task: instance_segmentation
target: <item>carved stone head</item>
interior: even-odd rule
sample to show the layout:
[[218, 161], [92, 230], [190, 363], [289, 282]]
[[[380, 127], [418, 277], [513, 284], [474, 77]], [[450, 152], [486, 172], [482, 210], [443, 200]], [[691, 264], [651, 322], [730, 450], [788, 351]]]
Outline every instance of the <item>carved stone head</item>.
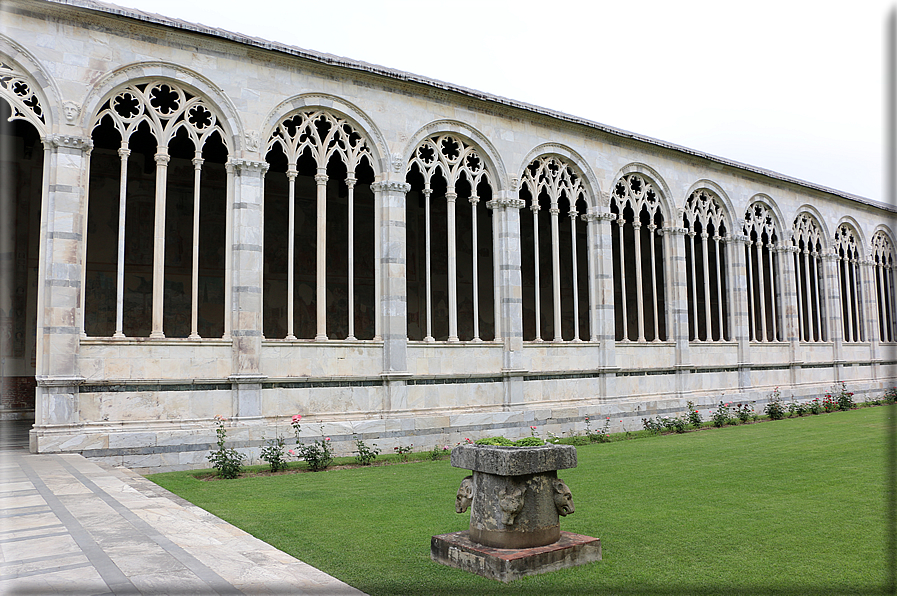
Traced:
[[517, 515], [522, 509], [524, 505], [524, 497], [526, 490], [526, 486], [520, 486], [519, 488], [511, 490], [495, 488], [502, 515], [502, 524], [506, 526], [513, 526]]
[[464, 513], [471, 505], [473, 497], [473, 483], [472, 476], [468, 476], [463, 479], [457, 492], [455, 509], [457, 513]]
[[63, 105], [63, 113], [66, 120], [70, 124], [74, 124], [76, 119], [80, 112], [80, 106], [72, 101], [66, 101]]
[[554, 502], [560, 516], [565, 516], [575, 512], [575, 508], [572, 499], [572, 493], [565, 483], [559, 479], [554, 480]]

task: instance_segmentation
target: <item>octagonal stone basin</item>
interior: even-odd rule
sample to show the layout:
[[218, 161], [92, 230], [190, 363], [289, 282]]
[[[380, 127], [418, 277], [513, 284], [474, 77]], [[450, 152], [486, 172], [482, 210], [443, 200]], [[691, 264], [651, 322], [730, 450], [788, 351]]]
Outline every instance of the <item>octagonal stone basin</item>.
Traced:
[[557, 477], [557, 470], [574, 468], [577, 464], [576, 448], [568, 445], [549, 445], [533, 447], [516, 447], [461, 445], [452, 450], [451, 466], [471, 470], [472, 500], [469, 536], [472, 542], [495, 548], [518, 549], [550, 545], [560, 538], [559, 516], [574, 512], [569, 490]]

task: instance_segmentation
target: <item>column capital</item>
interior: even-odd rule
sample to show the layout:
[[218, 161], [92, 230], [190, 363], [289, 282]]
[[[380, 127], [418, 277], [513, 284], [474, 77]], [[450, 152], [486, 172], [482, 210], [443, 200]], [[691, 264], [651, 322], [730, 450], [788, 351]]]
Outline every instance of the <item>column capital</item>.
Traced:
[[286, 175], [290, 181], [293, 181], [298, 175], [298, 171], [294, 169], [289, 169], [286, 171]]
[[688, 233], [689, 233], [688, 228], [682, 227], [661, 227], [659, 234], [668, 234], [676, 236], [683, 236]]
[[350, 188], [354, 188], [354, 187], [357, 182], [357, 178], [350, 174], [346, 177], [345, 181], [346, 185]]
[[317, 184], [322, 184], [326, 183], [329, 179], [328, 175], [319, 173], [314, 176], [314, 178]]
[[154, 155], [155, 162], [159, 165], [167, 165], [170, 161], [171, 158], [166, 149], [165, 153], [161, 151]]
[[445, 193], [445, 197], [447, 202], [449, 203], [453, 203], [456, 201], [457, 197], [457, 193], [453, 191], [450, 191]]
[[131, 150], [127, 148], [119, 148], [118, 151], [118, 155], [123, 159], [127, 157], [131, 154]]
[[194, 158], [193, 158], [192, 162], [195, 168], [198, 169], [203, 165], [204, 161], [204, 159], [200, 157], [196, 157]]
[[[370, 185], [373, 192], [396, 192], [407, 193], [410, 191], [411, 187], [410, 183], [394, 180], [387, 180], [385, 181], [375, 182]], [[424, 192], [427, 193], [429, 189], [425, 189]]]
[[524, 200], [514, 197], [505, 197], [499, 196], [487, 202], [486, 203], [487, 208], [495, 210], [505, 208], [511, 208], [520, 209], [526, 206]]
[[258, 173], [263, 174], [267, 172], [270, 166], [266, 161], [259, 161], [243, 159], [232, 159], [228, 162], [236, 171], [250, 173]]
[[560, 211], [558, 207], [554, 206], [552, 206], [549, 210], [550, 214], [555, 215], [559, 215]]
[[587, 214], [590, 219], [598, 221], [613, 221], [617, 219], [618, 215], [611, 212], [595, 212]]
[[64, 148], [81, 150], [86, 152], [90, 152], [94, 146], [93, 141], [90, 137], [85, 137], [74, 135], [50, 134], [45, 137], [43, 141], [45, 147], [56, 148]]
[[478, 196], [474, 195], [469, 198], [469, 201], [472, 205], [476, 205], [480, 200]]

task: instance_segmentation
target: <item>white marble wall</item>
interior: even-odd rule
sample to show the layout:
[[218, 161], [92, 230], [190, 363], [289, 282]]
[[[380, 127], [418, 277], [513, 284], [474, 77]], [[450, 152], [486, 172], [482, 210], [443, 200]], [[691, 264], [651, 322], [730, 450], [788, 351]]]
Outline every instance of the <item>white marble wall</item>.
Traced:
[[[31, 436], [34, 450], [74, 450], [144, 469], [202, 466], [214, 414], [238, 417], [232, 438], [252, 455], [276, 431], [279, 417], [298, 412], [325, 423], [343, 450], [353, 429], [380, 437], [385, 448], [406, 440], [422, 446], [461, 440], [464, 433], [520, 435], [535, 420], [560, 433], [578, 429], [583, 415], [612, 415], [621, 429], [647, 412], [682, 411], [685, 398], [711, 404], [722, 395], [761, 399], [777, 384], [801, 395], [818, 395], [840, 378], [858, 391], [879, 391], [897, 377], [895, 344], [878, 343], [874, 313], [864, 312], [869, 342], [843, 342], [830, 262], [826, 291], [830, 342], [802, 343], [794, 337], [796, 298], [790, 253], [783, 253], [781, 297], [788, 332], [785, 343], [748, 342], [743, 245], [733, 241], [728, 250], [732, 342], [688, 343], [680, 208], [694, 188], [712, 188], [725, 207], [728, 229], [738, 236], [746, 207], [759, 198], [772, 206], [781, 243], [788, 244], [795, 215], [806, 210], [818, 220], [827, 248], [840, 221], [852, 222], [867, 253], [873, 232], [881, 228], [893, 238], [895, 213], [855, 197], [637, 136], [622, 136], [607, 127], [397, 72], [385, 76], [360, 63], [348, 69], [312, 52], [299, 59], [294, 50], [215, 31], [201, 33], [187, 24], [144, 23], [145, 17], [40, 0], [10, 0], [1, 4], [0, 58], [31, 79], [47, 118], [38, 126], [47, 152], [41, 233], [37, 426]], [[126, 83], [165, 80], [201, 97], [215, 109], [232, 148], [228, 167], [227, 318], [223, 340], [81, 338], [81, 292], [91, 128], [98, 108]], [[278, 121], [304, 107], [326, 108], [346, 119], [369, 141], [375, 174], [379, 306], [378, 337], [366, 342], [291, 342], [261, 337], [265, 144]], [[405, 167], [420, 141], [438, 132], [455, 135], [477, 148], [490, 174], [498, 253], [500, 341], [479, 343], [408, 343], [406, 329]], [[590, 342], [536, 344], [522, 341], [518, 180], [525, 165], [544, 153], [557, 155], [581, 172], [589, 202], [590, 291]], [[614, 341], [611, 228], [608, 218], [609, 192], [622, 174], [637, 171], [659, 189], [665, 223], [668, 342], [638, 344]], [[864, 309], [876, 308], [876, 297], [868, 292]], [[133, 391], [95, 390], [123, 384]]]

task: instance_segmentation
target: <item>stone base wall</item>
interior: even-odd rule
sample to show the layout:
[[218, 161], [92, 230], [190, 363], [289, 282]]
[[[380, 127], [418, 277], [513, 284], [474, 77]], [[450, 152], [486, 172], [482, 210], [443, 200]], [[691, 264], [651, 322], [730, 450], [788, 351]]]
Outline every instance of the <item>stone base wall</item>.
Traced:
[[[382, 454], [393, 453], [396, 446], [412, 446], [414, 451], [430, 450], [435, 446], [452, 446], [466, 439], [500, 435], [513, 439], [530, 435], [532, 425], [544, 439], [550, 432], [560, 436], [578, 435], [586, 433], [585, 417], [590, 416], [592, 431], [598, 431], [609, 417], [611, 432], [642, 430], [642, 418], [677, 415], [687, 411], [687, 401], [693, 401], [706, 421], [721, 400], [735, 404], [749, 402], [761, 414], [774, 387], [766, 386], [744, 391], [693, 391], [686, 395], [671, 397], [671, 392], [660, 391], [651, 396], [557, 400], [549, 401], [551, 380], [523, 381], [527, 393], [543, 397], [515, 407], [500, 404], [501, 384], [488, 381], [453, 384], [422, 384], [405, 387], [409, 395], [420, 393], [424, 401], [414, 400], [421, 408], [387, 412], [356, 407], [381, 401], [353, 400], [353, 396], [386, 392], [381, 383], [362, 379], [358, 387], [329, 386], [322, 381], [307, 381], [308, 387], [285, 387], [283, 383], [265, 383], [262, 390], [262, 402], [270, 415], [229, 420], [228, 443], [247, 455], [247, 463], [264, 463], [258, 456], [266, 441], [282, 434], [292, 443], [291, 415], [302, 411], [302, 437], [308, 440], [329, 436], [337, 455], [352, 455], [356, 435], [369, 444], [376, 443]], [[137, 387], [132, 392], [114, 391], [78, 395], [81, 402], [103, 402], [102, 393], [115, 393], [116, 408], [124, 408], [115, 422], [98, 421], [71, 425], [36, 426], [30, 434], [32, 452], [74, 452], [113, 465], [121, 465], [146, 473], [210, 467], [205, 457], [215, 446], [216, 436], [212, 416], [230, 411], [231, 391], [224, 386], [192, 390], [154, 391], [151, 386]], [[895, 383], [895, 365], [890, 365], [891, 379], [846, 383], [857, 402], [878, 397]], [[783, 400], [820, 398], [833, 387], [828, 381], [780, 387]], [[434, 404], [452, 393], [499, 396], [480, 405], [426, 407], [426, 396], [432, 392], [438, 396]], [[157, 412], [165, 401], [178, 402], [186, 409], [168, 419], [161, 415], [152, 420], [127, 418], [123, 415], [130, 403], [133, 412]], [[344, 413], [314, 411], [310, 406], [325, 404], [349, 406]], [[587, 379], [566, 381], [583, 390], [591, 381]], [[672, 382], [659, 375], [658, 386]]]

